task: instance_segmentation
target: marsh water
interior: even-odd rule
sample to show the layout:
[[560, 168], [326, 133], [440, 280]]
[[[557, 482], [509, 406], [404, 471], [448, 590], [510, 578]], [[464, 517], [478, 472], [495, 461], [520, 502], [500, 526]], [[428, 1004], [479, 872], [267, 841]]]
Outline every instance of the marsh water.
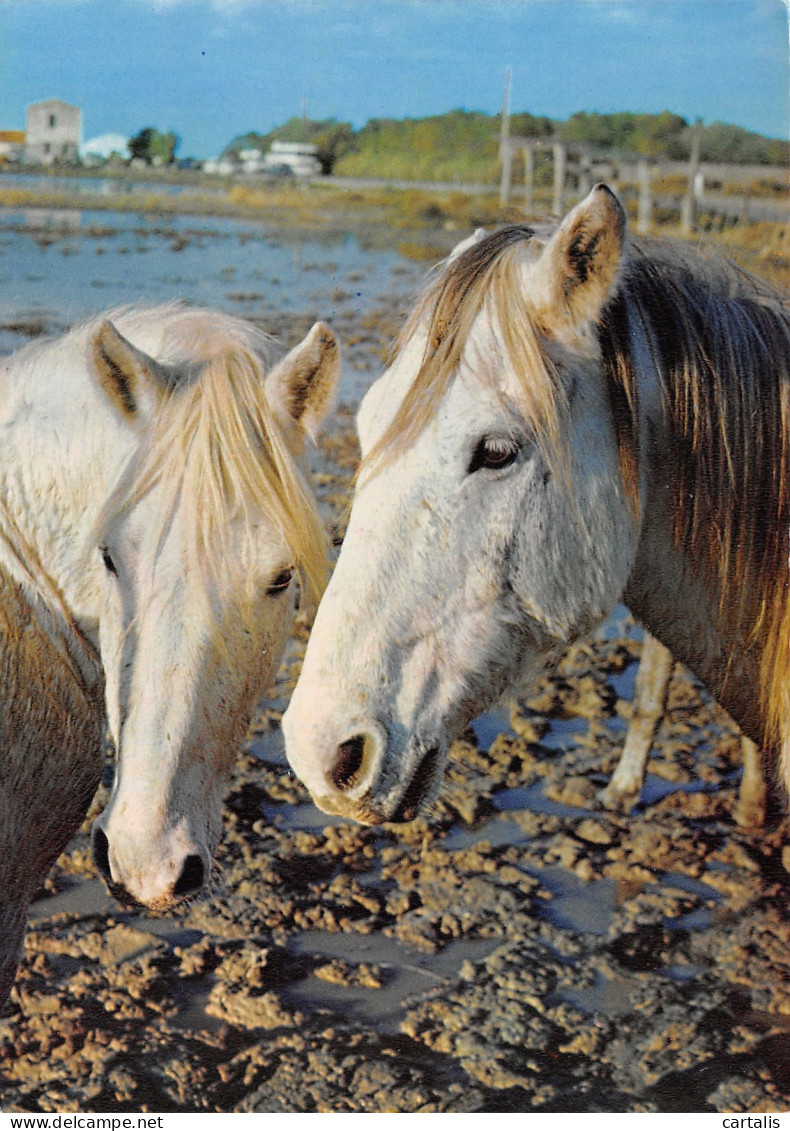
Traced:
[[[90, 859], [89, 826], [106, 801], [109, 772], [85, 824], [38, 895], [16, 989], [0, 1023], [0, 1106], [6, 1111], [478, 1112], [483, 1111], [787, 1111], [790, 1091], [790, 935], [783, 827], [742, 831], [732, 820], [740, 772], [738, 735], [690, 674], [677, 668], [641, 800], [630, 816], [601, 812], [595, 799], [617, 762], [628, 721], [642, 633], [620, 606], [600, 632], [580, 643], [527, 696], [478, 718], [452, 747], [443, 793], [429, 815], [409, 826], [364, 828], [321, 814], [287, 768], [279, 722], [299, 670], [309, 625], [300, 622], [239, 759], [227, 797], [217, 883], [209, 896], [164, 918], [118, 907], [97, 878]], [[342, 531], [357, 455], [352, 413], [375, 375], [427, 266], [400, 252], [396, 238], [352, 228], [329, 234], [277, 230], [250, 221], [41, 211], [0, 213], [0, 353], [118, 304], [182, 299], [238, 313], [292, 345], [318, 317], [332, 323], [345, 343], [340, 403], [314, 455], [315, 484], [324, 516]]]
[[[383, 305], [401, 312], [425, 271], [423, 266], [400, 254], [395, 245], [350, 232], [315, 233], [289, 229], [277, 230], [249, 221], [109, 212], [35, 209], [23, 212], [0, 210], [0, 353], [10, 352], [38, 333], [58, 333], [75, 321], [121, 305], [141, 303], [148, 305], [177, 300], [218, 308], [253, 320], [276, 335], [284, 316], [357, 326]], [[353, 361], [346, 368], [342, 397], [358, 399], [373, 373], [356, 373]]]

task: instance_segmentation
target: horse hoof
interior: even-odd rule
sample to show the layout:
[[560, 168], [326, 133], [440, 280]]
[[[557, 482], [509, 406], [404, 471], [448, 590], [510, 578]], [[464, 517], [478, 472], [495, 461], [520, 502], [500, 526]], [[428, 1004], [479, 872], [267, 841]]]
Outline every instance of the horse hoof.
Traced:
[[606, 788], [597, 792], [595, 796], [596, 805], [611, 812], [616, 812], [627, 814], [632, 810], [639, 800], [640, 794], [638, 790], [613, 788], [611, 784]]

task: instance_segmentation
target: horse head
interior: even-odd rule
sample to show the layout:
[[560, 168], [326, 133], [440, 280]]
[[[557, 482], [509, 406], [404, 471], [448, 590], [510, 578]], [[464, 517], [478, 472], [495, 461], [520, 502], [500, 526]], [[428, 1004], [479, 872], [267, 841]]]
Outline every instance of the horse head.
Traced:
[[371, 823], [411, 819], [438, 790], [448, 743], [470, 720], [506, 692], [531, 679], [546, 658], [597, 622], [616, 602], [628, 577], [637, 542], [637, 510], [624, 485], [594, 325], [615, 286], [624, 252], [624, 213], [613, 195], [601, 185], [573, 210], [544, 245], [528, 229], [513, 228], [467, 241], [449, 261], [407, 323], [393, 364], [368, 393], [357, 417], [363, 460], [344, 544], [315, 621], [301, 675], [283, 724], [289, 760], [321, 809]]
[[163, 910], [206, 886], [220, 832], [222, 794], [233, 758], [243, 741], [257, 701], [270, 684], [291, 625], [299, 573], [307, 589], [321, 590], [326, 559], [322, 526], [297, 463], [305, 437], [326, 412], [338, 374], [339, 350], [332, 332], [321, 323], [264, 378], [259, 340], [234, 337], [225, 340], [222, 323], [202, 331], [196, 313], [186, 331], [194, 361], [171, 363], [146, 355], [107, 321], [97, 329], [90, 347], [93, 375], [138, 443], [94, 530], [94, 569], [101, 574], [100, 648], [106, 679], [107, 714], [116, 752], [116, 772], [109, 803], [93, 829], [95, 863], [117, 895]]

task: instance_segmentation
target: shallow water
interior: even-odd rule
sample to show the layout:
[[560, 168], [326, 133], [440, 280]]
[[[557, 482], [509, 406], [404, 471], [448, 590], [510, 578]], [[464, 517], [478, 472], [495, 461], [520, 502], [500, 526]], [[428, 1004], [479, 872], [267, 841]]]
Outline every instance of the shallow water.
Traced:
[[[282, 314], [355, 326], [384, 302], [404, 309], [424, 270], [391, 248], [366, 249], [352, 232], [306, 234], [272, 230], [271, 226], [232, 219], [46, 210], [0, 211], [0, 308], [0, 352], [9, 352], [28, 341], [31, 322], [44, 332], [59, 332], [75, 320], [127, 303], [155, 304], [175, 300], [214, 307], [255, 321], [265, 329], [270, 318], [274, 332]], [[342, 396], [356, 399], [370, 380], [371, 372], [355, 372], [353, 358], [347, 360]]]
[[284, 999], [296, 1007], [325, 1008], [374, 1024], [376, 1032], [397, 1033], [407, 1011], [407, 1004], [410, 998], [455, 981], [465, 961], [479, 961], [492, 952], [497, 944], [492, 941], [456, 941], [435, 954], [428, 954], [381, 936], [369, 936], [353, 940], [326, 932], [314, 931], [295, 936], [288, 945], [293, 954], [317, 956], [321, 959], [338, 959], [374, 965], [383, 972], [383, 986], [374, 993], [365, 987], [334, 984], [311, 976], [290, 987]]

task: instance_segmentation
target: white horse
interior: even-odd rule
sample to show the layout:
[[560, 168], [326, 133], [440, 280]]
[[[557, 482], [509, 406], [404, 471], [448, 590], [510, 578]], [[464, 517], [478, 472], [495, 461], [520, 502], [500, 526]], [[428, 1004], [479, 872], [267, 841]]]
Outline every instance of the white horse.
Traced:
[[[467, 242], [435, 277], [407, 323], [391, 367], [368, 393], [357, 416], [363, 459], [344, 545], [315, 622], [300, 679], [283, 722], [288, 757], [321, 808], [369, 822], [409, 819], [439, 790], [447, 745], [472, 718], [506, 693], [529, 687], [542, 665], [600, 622], [620, 598], [672, 653], [697, 673], [750, 738], [774, 756], [790, 733], [788, 576], [790, 371], [790, 315], [780, 299], [743, 274], [664, 245], [630, 245], [623, 210], [606, 186], [596, 186], [545, 242], [525, 227], [512, 227]], [[790, 757], [783, 755], [780, 776], [790, 786]]]
[[[269, 685], [291, 624], [297, 571], [315, 596], [323, 586], [327, 560], [323, 527], [298, 463], [304, 440], [329, 407], [339, 368], [339, 348], [331, 331], [320, 323], [279, 363], [270, 339], [250, 326], [221, 314], [173, 306], [122, 312], [87, 323], [58, 340], [26, 346], [0, 367], [0, 565], [31, 607], [46, 606], [68, 635], [94, 652], [107, 688], [101, 703], [116, 750], [116, 775], [109, 804], [94, 828], [94, 859], [116, 893], [160, 910], [200, 891], [208, 880], [220, 831], [222, 794], [232, 760], [243, 740], [257, 701]], [[50, 758], [57, 763], [59, 742], [49, 734]], [[1, 843], [0, 853], [15, 852], [16, 844]]]

